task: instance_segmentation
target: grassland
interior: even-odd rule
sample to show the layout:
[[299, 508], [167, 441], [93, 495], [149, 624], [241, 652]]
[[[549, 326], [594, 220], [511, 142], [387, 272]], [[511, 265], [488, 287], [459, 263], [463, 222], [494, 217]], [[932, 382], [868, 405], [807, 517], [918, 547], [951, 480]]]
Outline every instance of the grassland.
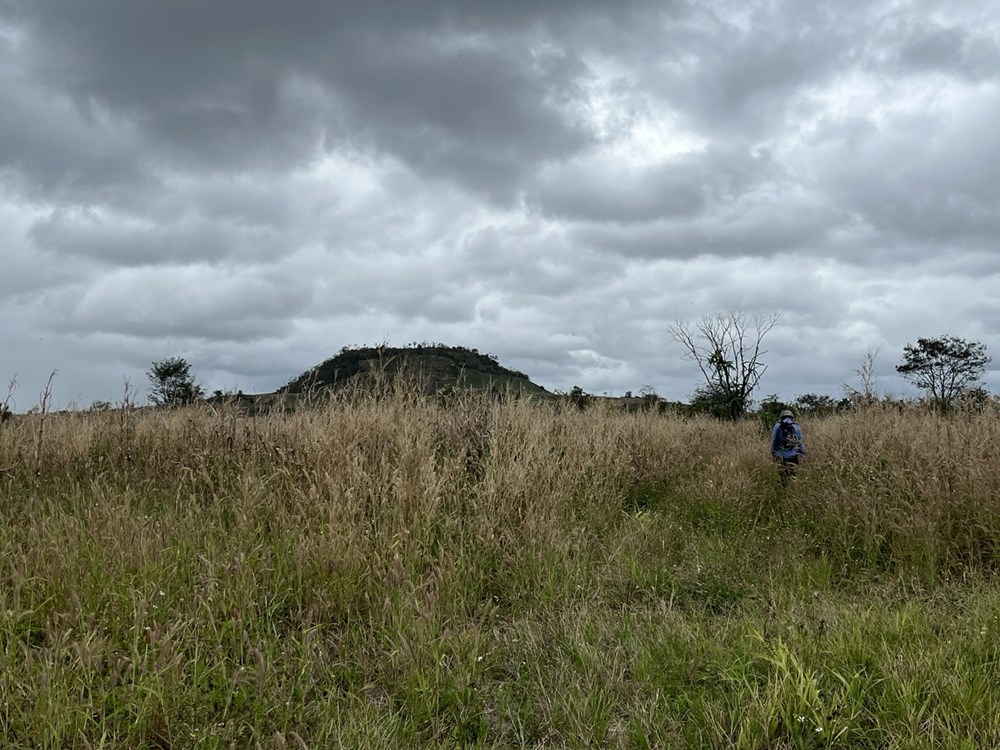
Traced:
[[251, 418], [227, 410], [116, 411], [18, 418], [0, 431], [0, 531], [0, 748], [626, 747], [633, 748], [981, 748], [1000, 747], [1000, 591], [993, 580], [1000, 538], [1000, 420], [991, 414], [951, 417], [872, 410], [805, 424], [810, 457], [793, 486], [781, 490], [759, 424], [733, 424], [470, 396], [443, 404], [398, 390], [378, 398], [343, 400], [293, 414]]

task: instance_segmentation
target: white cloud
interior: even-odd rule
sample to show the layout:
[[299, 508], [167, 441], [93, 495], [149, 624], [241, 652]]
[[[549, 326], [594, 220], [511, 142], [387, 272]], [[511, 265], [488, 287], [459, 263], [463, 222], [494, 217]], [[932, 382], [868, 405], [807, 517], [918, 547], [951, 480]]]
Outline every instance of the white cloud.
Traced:
[[684, 398], [698, 380], [665, 330], [670, 322], [727, 310], [783, 314], [771, 338], [765, 393], [837, 392], [869, 347], [880, 346], [883, 383], [902, 391], [892, 369], [903, 345], [919, 336], [953, 333], [1000, 347], [995, 241], [999, 228], [998, 142], [1000, 21], [978, 0], [816, 3], [804, 1], [678, 3], [403, 2], [281, 5], [253, 0], [151, 4], [106, 0], [76, 6], [50, 0], [7, 0], [0, 5], [0, 244], [1, 380], [17, 372], [23, 391], [33, 394], [56, 367], [64, 400], [116, 399], [125, 376], [142, 388], [149, 361], [175, 354], [188, 357], [208, 388], [273, 389], [348, 344], [437, 340], [488, 350], [550, 388], [619, 392], [652, 386], [667, 397]]

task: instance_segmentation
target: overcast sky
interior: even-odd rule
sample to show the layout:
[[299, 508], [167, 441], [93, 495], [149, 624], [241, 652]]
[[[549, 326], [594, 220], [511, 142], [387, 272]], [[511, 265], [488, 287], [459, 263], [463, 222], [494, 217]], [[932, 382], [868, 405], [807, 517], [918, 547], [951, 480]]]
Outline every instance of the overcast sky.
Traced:
[[[16, 408], [30, 408], [52, 369], [57, 405], [120, 399], [126, 378], [144, 397], [151, 360], [182, 355], [208, 390], [270, 391], [346, 346], [430, 340], [480, 349], [551, 389], [617, 394], [650, 386], [668, 398], [687, 399], [699, 375], [667, 331], [669, 323], [719, 312], [780, 313], [782, 322], [765, 339], [769, 366], [758, 395], [840, 394], [867, 351], [877, 347], [880, 391], [910, 393], [894, 372], [906, 343], [945, 333], [983, 342], [1000, 363], [1000, 11], [992, 0], [695, 1], [493, 0], [169, 0], [0, 0], [0, 379], [17, 378]], [[985, 384], [1000, 392], [1000, 369], [990, 369]]]

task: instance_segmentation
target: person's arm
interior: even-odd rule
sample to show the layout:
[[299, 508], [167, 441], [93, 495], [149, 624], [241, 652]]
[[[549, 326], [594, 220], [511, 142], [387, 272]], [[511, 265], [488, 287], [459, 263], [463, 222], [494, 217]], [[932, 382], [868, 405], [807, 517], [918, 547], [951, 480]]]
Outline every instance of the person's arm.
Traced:
[[776, 423], [772, 429], [770, 448], [771, 455], [774, 457], [778, 457], [777, 443], [779, 428], [780, 423]]
[[806, 456], [806, 450], [803, 433], [801, 427], [797, 423], [795, 428], [797, 433], [798, 441], [799, 452], [802, 457]]

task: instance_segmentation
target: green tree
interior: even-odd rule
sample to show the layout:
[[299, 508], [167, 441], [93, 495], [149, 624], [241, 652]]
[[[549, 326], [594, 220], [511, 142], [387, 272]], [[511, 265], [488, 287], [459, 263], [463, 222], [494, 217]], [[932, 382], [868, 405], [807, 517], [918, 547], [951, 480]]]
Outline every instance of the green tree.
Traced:
[[583, 410], [590, 404], [592, 397], [588, 394], [579, 386], [574, 385], [569, 394], [569, 399], [578, 409]]
[[196, 383], [190, 371], [190, 365], [185, 359], [178, 357], [172, 357], [153, 362], [150, 369], [147, 373], [150, 383], [149, 401], [158, 406], [177, 406], [191, 403], [203, 397], [204, 393], [202, 387]]
[[782, 400], [777, 394], [770, 394], [760, 401], [758, 409], [756, 413], [761, 422], [769, 428], [780, 418], [780, 413], [784, 410], [790, 408], [791, 405]]
[[690, 398], [690, 408], [692, 412], [700, 414], [707, 414], [720, 419], [734, 419], [745, 413], [748, 405], [746, 401], [734, 396], [722, 389], [716, 384], [711, 383], [697, 387]]
[[959, 407], [965, 410], [978, 413], [984, 412], [987, 408], [991, 400], [991, 396], [988, 390], [982, 387], [973, 387], [964, 390], [960, 395], [958, 402]]
[[816, 416], [828, 416], [849, 409], [852, 403], [850, 399], [846, 398], [836, 399], [831, 396], [823, 394], [808, 393], [797, 396], [793, 406], [798, 413]]
[[668, 327], [671, 337], [686, 348], [686, 358], [696, 363], [705, 382], [696, 390], [692, 406], [729, 419], [738, 419], [746, 413], [752, 402], [752, 395], [767, 367], [760, 359], [766, 352], [762, 347], [764, 337], [780, 321], [777, 313], [749, 318], [742, 312], [706, 316], [692, 329], [690, 325], [680, 321]]
[[965, 389], [975, 387], [978, 383], [991, 359], [986, 353], [986, 346], [979, 342], [970, 342], [956, 336], [942, 336], [935, 338], [919, 338], [916, 345], [907, 344], [904, 348], [903, 361], [895, 368], [904, 378], [925, 391], [931, 403], [937, 408], [943, 411], [947, 410]]

